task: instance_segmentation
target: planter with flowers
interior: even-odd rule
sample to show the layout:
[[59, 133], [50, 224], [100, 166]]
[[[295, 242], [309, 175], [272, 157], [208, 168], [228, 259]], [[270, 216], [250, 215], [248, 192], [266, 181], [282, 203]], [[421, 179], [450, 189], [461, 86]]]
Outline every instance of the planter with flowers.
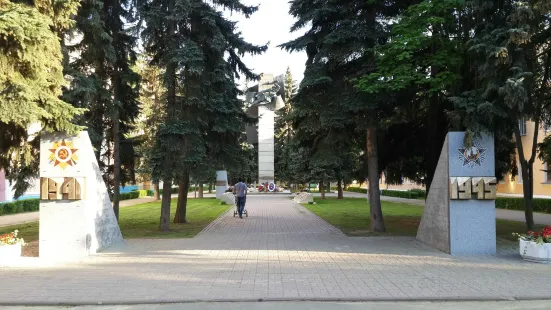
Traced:
[[16, 229], [14, 232], [0, 235], [0, 262], [13, 260], [21, 257], [21, 249], [25, 244], [23, 239], [18, 237], [18, 232]]
[[520, 254], [522, 258], [528, 261], [536, 262], [541, 263], [551, 263], [551, 226], [547, 226], [540, 232], [534, 232], [530, 231], [526, 234], [512, 234], [519, 238], [520, 247], [519, 248]]

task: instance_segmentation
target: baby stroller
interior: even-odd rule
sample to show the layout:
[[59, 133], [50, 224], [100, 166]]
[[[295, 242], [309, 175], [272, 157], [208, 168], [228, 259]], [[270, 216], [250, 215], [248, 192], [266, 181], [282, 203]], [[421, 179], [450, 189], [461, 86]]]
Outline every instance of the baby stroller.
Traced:
[[[238, 216], [239, 214], [238, 209], [237, 198], [239, 197], [235, 196], [235, 202], [234, 204], [236, 208], [234, 211], [234, 217]], [[243, 215], [246, 217], [248, 217], [248, 213], [246, 209], [246, 201], [245, 204], [243, 211]]]

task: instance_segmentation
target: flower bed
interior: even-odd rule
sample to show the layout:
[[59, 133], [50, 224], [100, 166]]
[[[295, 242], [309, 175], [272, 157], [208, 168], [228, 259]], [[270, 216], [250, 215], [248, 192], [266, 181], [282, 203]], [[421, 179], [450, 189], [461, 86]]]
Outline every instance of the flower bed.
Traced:
[[519, 251], [522, 258], [528, 261], [536, 262], [541, 263], [551, 263], [551, 226], [549, 226], [544, 228], [541, 232], [534, 232], [530, 231], [526, 234], [512, 234], [519, 238]]
[[24, 240], [17, 237], [19, 231], [15, 230], [14, 232], [6, 234], [0, 235], [0, 262], [11, 261], [20, 257], [21, 257], [21, 247], [25, 245]]

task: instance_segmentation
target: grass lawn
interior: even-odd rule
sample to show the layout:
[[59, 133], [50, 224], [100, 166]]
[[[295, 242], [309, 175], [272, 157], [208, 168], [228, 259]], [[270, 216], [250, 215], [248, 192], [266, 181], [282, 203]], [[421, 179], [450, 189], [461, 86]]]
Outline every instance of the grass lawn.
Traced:
[[[160, 215], [160, 202], [155, 202], [120, 208], [120, 227], [124, 238], [189, 238], [194, 236], [225, 211], [232, 206], [228, 205], [221, 205], [219, 200], [212, 198], [207, 198], [203, 199], [188, 199], [187, 212], [187, 224], [177, 224], [171, 223], [171, 232], [161, 232], [158, 230]], [[10, 232], [16, 229], [19, 230], [19, 236], [25, 239], [26, 243], [38, 240], [38, 222], [30, 223], [4, 227], [0, 227], [0, 234]], [[171, 218], [173, 218], [176, 208], [177, 199], [173, 199], [171, 205]]]
[[[346, 234], [350, 236], [367, 236], [386, 235], [409, 236], [415, 236], [423, 211], [423, 207], [405, 204], [386, 202], [381, 202], [385, 224], [387, 232], [383, 234], [377, 233], [372, 233], [369, 229], [370, 216], [369, 215], [369, 207], [365, 198], [346, 198], [342, 201], [332, 197], [325, 200], [315, 199], [316, 203], [315, 205], [304, 204], [307, 208], [331, 224], [337, 227]], [[513, 231], [521, 233], [527, 231], [525, 223], [498, 219], [496, 222], [496, 231], [497, 237], [515, 241], [516, 239], [512, 235]], [[537, 230], [543, 229], [543, 225], [536, 225]]]

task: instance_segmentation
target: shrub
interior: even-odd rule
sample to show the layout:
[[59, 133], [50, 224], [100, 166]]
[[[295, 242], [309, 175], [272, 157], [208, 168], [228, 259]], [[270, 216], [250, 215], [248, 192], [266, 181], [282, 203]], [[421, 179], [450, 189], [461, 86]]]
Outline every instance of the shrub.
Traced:
[[399, 191], [393, 190], [383, 190], [381, 191], [381, 195], [385, 196], [394, 197], [405, 198], [412, 199], [423, 198], [425, 195], [425, 191], [416, 189], [418, 190]]
[[0, 215], [14, 214], [26, 212], [33, 212], [39, 210], [39, 199], [24, 199], [20, 200], [11, 202], [0, 203]]
[[[524, 211], [524, 198], [520, 197], [496, 197], [496, 208], [514, 210]], [[551, 199], [533, 198], [533, 212], [551, 213]]]
[[354, 192], [367, 194], [367, 189], [358, 187], [349, 187], [348, 190], [350, 192]]

